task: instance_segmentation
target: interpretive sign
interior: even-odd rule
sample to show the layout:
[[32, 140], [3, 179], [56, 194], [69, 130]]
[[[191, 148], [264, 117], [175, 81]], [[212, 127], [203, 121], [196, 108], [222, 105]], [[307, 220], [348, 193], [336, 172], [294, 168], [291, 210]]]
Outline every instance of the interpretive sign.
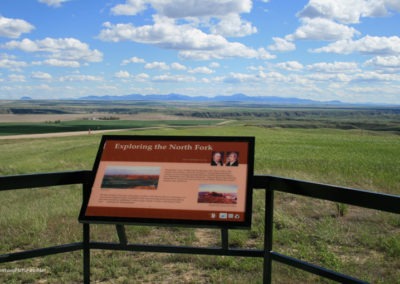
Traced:
[[102, 139], [93, 169], [94, 175], [90, 194], [83, 204], [79, 218], [81, 222], [114, 223], [184, 224], [211, 227], [251, 227], [252, 183], [254, 157], [254, 137], [158, 136], [116, 136], [104, 135]]

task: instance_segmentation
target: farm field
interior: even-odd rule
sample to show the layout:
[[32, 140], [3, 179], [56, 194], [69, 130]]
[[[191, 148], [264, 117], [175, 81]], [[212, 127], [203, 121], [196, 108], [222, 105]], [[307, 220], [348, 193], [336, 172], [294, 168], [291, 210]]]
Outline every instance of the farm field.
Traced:
[[[236, 106], [219, 110], [212, 106], [184, 106], [165, 107], [151, 105], [142, 115], [151, 117], [151, 113], [188, 120], [200, 117], [205, 121], [200, 129], [196, 123], [168, 124], [159, 119], [153, 122], [163, 127], [155, 129], [138, 128], [118, 131], [113, 134], [136, 135], [179, 135], [256, 136], [255, 163], [255, 174], [267, 174], [400, 195], [400, 164], [397, 159], [400, 155], [399, 114], [396, 109], [368, 110], [265, 109], [246, 106]], [[307, 261], [374, 283], [400, 283], [400, 216], [346, 205], [339, 213], [338, 204], [279, 193], [275, 197], [274, 250]], [[262, 262], [258, 259], [102, 251], [93, 251], [92, 256], [92, 281], [106, 283], [129, 283], [133, 276], [139, 283], [262, 283]], [[81, 240], [81, 226], [77, 220], [81, 204], [81, 190], [78, 185], [49, 188], [0, 192], [0, 254]], [[16, 139], [0, 140], [0, 175], [7, 175], [91, 169], [102, 134], [87, 135], [30, 139]], [[36, 282], [52, 282], [76, 283], [82, 281], [82, 254], [77, 252], [3, 264], [0, 268], [41, 268], [37, 273], [0, 273], [0, 283]], [[200, 229], [128, 226], [127, 233], [129, 242], [210, 246], [219, 245], [220, 230]], [[263, 191], [254, 191], [253, 224], [251, 230], [230, 230], [230, 247], [261, 247], [263, 239]], [[330, 283], [315, 276], [274, 262], [273, 271], [273, 283]], [[110, 225], [94, 225], [92, 229], [92, 240], [117, 241], [116, 229]], [[123, 120], [112, 120], [113, 124], [124, 124]], [[105, 112], [108, 117], [116, 113]], [[73, 120], [67, 123], [82, 123]], [[0, 131], [8, 132], [0, 126]]]

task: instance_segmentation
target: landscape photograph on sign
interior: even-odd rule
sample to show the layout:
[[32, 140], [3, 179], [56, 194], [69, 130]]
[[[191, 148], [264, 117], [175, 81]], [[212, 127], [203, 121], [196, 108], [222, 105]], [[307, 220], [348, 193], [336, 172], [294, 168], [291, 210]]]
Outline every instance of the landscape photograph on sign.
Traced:
[[139, 189], [156, 190], [158, 185], [159, 178], [160, 172], [160, 167], [129, 166], [107, 166], [101, 185], [101, 189]]
[[199, 188], [198, 197], [198, 203], [210, 203], [233, 204], [237, 204], [238, 199], [237, 196], [238, 189], [236, 185], [231, 185], [205, 184], [201, 184]]

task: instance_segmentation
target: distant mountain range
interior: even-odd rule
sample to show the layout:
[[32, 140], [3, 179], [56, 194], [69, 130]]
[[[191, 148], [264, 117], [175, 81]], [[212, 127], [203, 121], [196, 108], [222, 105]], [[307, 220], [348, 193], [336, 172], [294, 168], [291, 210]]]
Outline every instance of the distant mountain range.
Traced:
[[135, 100], [142, 101], [176, 101], [199, 102], [243, 102], [254, 103], [273, 104], [286, 105], [290, 104], [305, 105], [313, 105], [317, 104], [322, 105], [345, 104], [339, 101], [319, 101], [307, 99], [270, 96], [248, 96], [244, 94], [235, 94], [228, 96], [217, 96], [213, 97], [199, 96], [193, 96], [195, 97], [179, 94], [175, 94], [170, 94], [165, 95], [157, 94], [145, 95], [137, 94], [133, 94], [121, 96], [111, 96], [107, 95], [103, 96], [88, 96], [79, 98], [79, 100], [94, 100], [127, 101]]

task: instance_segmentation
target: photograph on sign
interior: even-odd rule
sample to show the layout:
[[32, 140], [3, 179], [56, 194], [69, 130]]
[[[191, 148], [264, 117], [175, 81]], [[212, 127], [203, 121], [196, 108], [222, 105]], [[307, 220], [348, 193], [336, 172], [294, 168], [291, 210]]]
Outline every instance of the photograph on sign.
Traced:
[[114, 136], [106, 135], [102, 138], [94, 166], [91, 190], [83, 204], [79, 218], [81, 222], [113, 223], [186, 224], [197, 226], [224, 227], [249, 227], [251, 222], [252, 187], [254, 144], [254, 137], [219, 137], [199, 136], [195, 137], [177, 136]]

